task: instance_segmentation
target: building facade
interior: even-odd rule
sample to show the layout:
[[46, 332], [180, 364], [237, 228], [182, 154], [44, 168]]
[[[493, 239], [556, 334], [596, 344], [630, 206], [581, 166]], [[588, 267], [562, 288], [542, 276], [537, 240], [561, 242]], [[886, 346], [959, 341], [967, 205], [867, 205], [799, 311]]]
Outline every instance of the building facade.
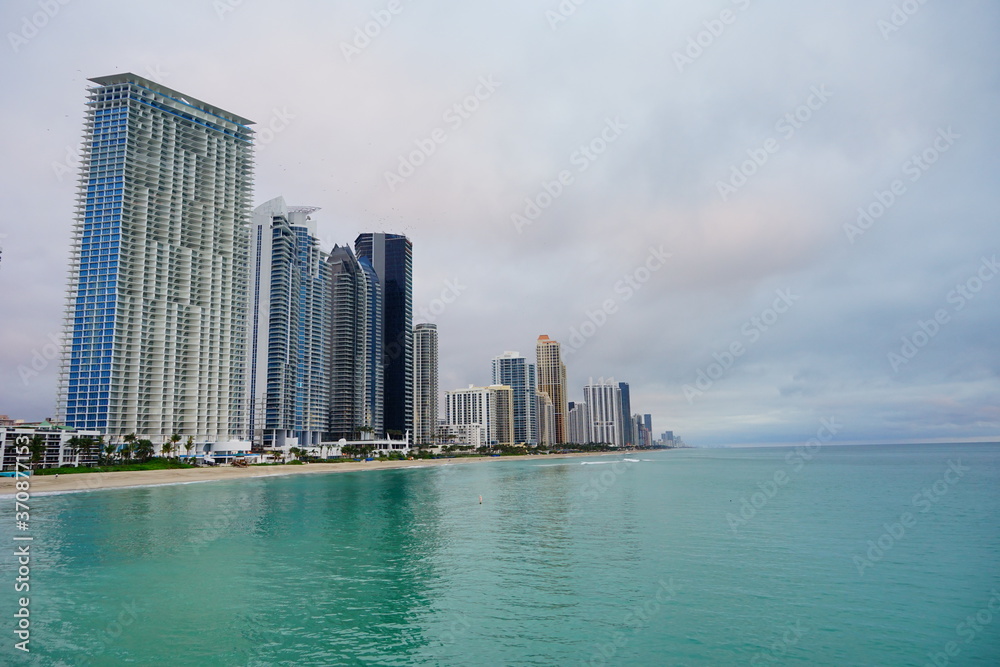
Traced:
[[245, 385], [248, 227], [253, 166], [251, 121], [130, 73], [95, 78], [88, 97], [78, 197], [71, 252], [64, 335], [66, 342], [59, 377], [58, 415], [65, 424], [110, 435], [132, 434], [161, 443], [174, 433], [193, 437], [200, 443], [228, 441], [245, 435], [247, 424]]
[[248, 392], [250, 399], [249, 431], [256, 448], [318, 445], [329, 429], [331, 328], [331, 269], [327, 254], [320, 248], [311, 214], [318, 210], [313, 207], [290, 207], [280, 196], [257, 207], [253, 216], [249, 257], [248, 350]]
[[330, 379], [331, 385], [329, 409], [330, 415], [330, 430], [327, 440], [353, 439], [361, 437], [361, 432], [370, 429], [373, 435], [381, 435], [381, 413], [376, 413], [371, 404], [371, 392], [369, 383], [381, 376], [381, 362], [370, 355], [371, 339], [369, 329], [371, 323], [372, 291], [378, 287], [370, 282], [370, 277], [348, 246], [335, 246], [328, 257], [331, 270], [331, 362]]
[[621, 389], [615, 381], [606, 381], [602, 378], [596, 383], [592, 380], [583, 389], [584, 399], [588, 406], [589, 416], [588, 442], [608, 444], [614, 447], [621, 447], [623, 443], [621, 439], [623, 431], [622, 425], [623, 417], [621, 410]]
[[566, 367], [561, 358], [561, 348], [558, 342], [550, 339], [547, 335], [540, 335], [536, 343], [536, 366], [538, 391], [546, 393], [552, 404], [554, 424], [554, 429], [551, 434], [552, 444], [562, 444], [567, 442], [566, 418], [568, 410], [568, 405], [566, 389]]
[[622, 435], [622, 441], [626, 447], [634, 446], [635, 441], [635, 436], [631, 419], [630, 388], [628, 383], [624, 382], [619, 382], [619, 386], [621, 394]]
[[494, 385], [505, 385], [511, 387], [513, 395], [514, 442], [533, 446], [538, 443], [537, 424], [537, 408], [535, 366], [517, 352], [508, 351], [492, 360], [492, 380]]
[[571, 402], [568, 414], [568, 435], [570, 443], [579, 444], [586, 444], [590, 442], [589, 428], [590, 420], [588, 406], [585, 402]]
[[513, 394], [509, 386], [493, 385], [488, 387], [474, 387], [446, 392], [446, 415], [448, 428], [462, 435], [468, 443], [476, 447], [508, 446], [514, 444]]
[[415, 326], [413, 335], [414, 345], [414, 444], [419, 445], [435, 444], [438, 418], [438, 336], [437, 325], [432, 323], [420, 323]]
[[383, 403], [383, 422], [386, 433], [400, 435], [413, 431], [413, 365], [412, 242], [403, 235], [379, 233], [363, 233], [356, 238], [355, 251], [359, 260], [367, 260], [377, 276], [381, 287], [379, 309], [382, 315]]

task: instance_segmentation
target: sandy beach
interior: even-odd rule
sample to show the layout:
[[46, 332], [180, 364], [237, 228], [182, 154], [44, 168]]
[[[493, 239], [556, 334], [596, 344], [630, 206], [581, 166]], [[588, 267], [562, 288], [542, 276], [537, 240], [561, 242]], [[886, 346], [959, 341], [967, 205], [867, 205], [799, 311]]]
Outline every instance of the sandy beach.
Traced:
[[[548, 460], [553, 459], [620, 455], [627, 452], [598, 452], [565, 454], [462, 458], [420, 460], [323, 463], [314, 463], [298, 465], [259, 466], [246, 468], [228, 467], [205, 467], [190, 469], [65, 474], [57, 477], [52, 475], [30, 477], [30, 494], [59, 493], [161, 485], [195, 483], [239, 479], [305, 474], [337, 473], [447, 465], [459, 465], [527, 459]], [[0, 479], [0, 495], [9, 495], [15, 493], [15, 478], [5, 477]]]

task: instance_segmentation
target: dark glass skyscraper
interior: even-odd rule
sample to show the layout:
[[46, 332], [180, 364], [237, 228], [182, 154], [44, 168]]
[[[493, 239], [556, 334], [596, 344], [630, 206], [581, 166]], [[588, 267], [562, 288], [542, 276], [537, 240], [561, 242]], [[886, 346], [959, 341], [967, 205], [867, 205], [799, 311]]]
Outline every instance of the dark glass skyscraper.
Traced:
[[619, 386], [621, 393], [622, 429], [623, 427], [622, 440], [625, 446], [633, 446], [636, 442], [631, 416], [629, 383], [623, 382], [619, 382]]
[[386, 432], [413, 432], [413, 352], [412, 293], [412, 242], [404, 235], [380, 233], [365, 233], [358, 236], [355, 242], [355, 251], [359, 260], [368, 258], [381, 284], [384, 381], [383, 398], [383, 424]]

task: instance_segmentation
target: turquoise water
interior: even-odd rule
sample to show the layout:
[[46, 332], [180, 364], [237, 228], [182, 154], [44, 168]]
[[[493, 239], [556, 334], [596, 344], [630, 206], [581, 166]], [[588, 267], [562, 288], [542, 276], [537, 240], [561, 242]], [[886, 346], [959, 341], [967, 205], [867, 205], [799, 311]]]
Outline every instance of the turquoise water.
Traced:
[[[444, 467], [276, 478], [46, 496], [32, 499], [31, 660], [15, 650], [12, 630], [4, 634], [0, 663], [15, 665], [336, 665], [730, 665], [998, 665], [1000, 657], [1000, 445], [825, 447], [812, 453], [790, 449], [689, 450], [585, 459], [500, 460]], [[3, 547], [1, 615], [11, 620], [15, 609], [13, 548]], [[0, 540], [14, 545], [13, 498], [0, 499]]]

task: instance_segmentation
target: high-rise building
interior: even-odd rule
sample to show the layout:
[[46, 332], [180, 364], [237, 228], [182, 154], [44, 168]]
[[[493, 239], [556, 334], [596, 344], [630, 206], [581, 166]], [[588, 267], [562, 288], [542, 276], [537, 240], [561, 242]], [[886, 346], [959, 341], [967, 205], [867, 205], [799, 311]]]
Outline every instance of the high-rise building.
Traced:
[[545, 392], [539, 390], [536, 394], [536, 408], [538, 423], [539, 445], [550, 447], [556, 444], [555, 439], [556, 428], [555, 421], [555, 413], [551, 397]]
[[514, 444], [513, 398], [511, 388], [507, 386], [494, 385], [487, 387], [475, 387], [445, 392], [447, 424], [450, 429], [461, 434], [468, 442], [476, 447], [508, 445]]
[[595, 383], [592, 379], [583, 389], [584, 399], [587, 404], [589, 413], [589, 442], [607, 444], [616, 447], [622, 447], [622, 426], [623, 416], [621, 412], [621, 390], [618, 384], [612, 380], [606, 381], [602, 378]]
[[329, 409], [330, 415], [329, 440], [352, 440], [361, 437], [361, 431], [371, 429], [373, 436], [381, 436], [381, 414], [372, 403], [369, 383], [377, 382], [381, 374], [381, 359], [370, 355], [373, 293], [378, 287], [348, 246], [335, 246], [328, 257], [331, 270], [331, 362], [330, 379], [331, 385]]
[[552, 402], [554, 423], [553, 444], [562, 444], [567, 442], [566, 418], [568, 410], [566, 388], [566, 367], [561, 358], [560, 344], [556, 341], [552, 340], [546, 335], [540, 335], [536, 343], [537, 377], [538, 391], [546, 393]]
[[249, 431], [256, 447], [318, 446], [329, 427], [330, 375], [330, 269], [325, 252], [320, 248], [311, 214], [319, 209], [312, 207], [289, 207], [281, 196], [256, 207], [253, 216], [249, 256], [248, 347], [248, 392], [250, 399]]
[[651, 414], [644, 414], [643, 419], [645, 428], [651, 440], [653, 434], [652, 425]]
[[415, 326], [413, 335], [414, 357], [414, 444], [421, 445], [434, 443], [436, 434], [438, 417], [438, 336], [437, 325], [432, 323], [420, 323]]
[[384, 433], [384, 377], [383, 350], [382, 287], [369, 257], [360, 257], [358, 261], [366, 277], [368, 289], [367, 324], [367, 334], [365, 350], [365, 366], [366, 368], [364, 425], [372, 429], [373, 437], [381, 437]]
[[632, 427], [630, 399], [630, 388], [628, 383], [624, 382], [619, 382], [619, 386], [621, 394], [622, 435], [622, 441], [626, 447], [634, 445], [635, 441], [635, 435]]
[[88, 97], [81, 168], [70, 262], [64, 334], [66, 344], [59, 377], [58, 415], [67, 425], [117, 436], [131, 433], [159, 444], [175, 433], [193, 437], [199, 444], [224, 442], [245, 436], [247, 425], [245, 386], [248, 228], [253, 166], [251, 121], [131, 73], [94, 78]]
[[589, 424], [590, 420], [588, 406], [585, 402], [569, 402], [568, 423], [568, 437], [570, 442], [576, 444], [587, 444], [591, 442], [589, 431]]
[[512, 387], [513, 398], [514, 442], [530, 445], [536, 445], [538, 440], [536, 412], [537, 408], [535, 368], [534, 364], [528, 363], [527, 359], [516, 352], [508, 351], [492, 360], [492, 380], [494, 385], [504, 385]]
[[386, 433], [398, 435], [413, 431], [413, 352], [412, 293], [412, 242], [403, 235], [379, 233], [365, 233], [358, 236], [355, 242], [355, 249], [358, 260], [367, 259], [378, 277], [381, 288], [382, 337], [383, 347], [383, 422]]

